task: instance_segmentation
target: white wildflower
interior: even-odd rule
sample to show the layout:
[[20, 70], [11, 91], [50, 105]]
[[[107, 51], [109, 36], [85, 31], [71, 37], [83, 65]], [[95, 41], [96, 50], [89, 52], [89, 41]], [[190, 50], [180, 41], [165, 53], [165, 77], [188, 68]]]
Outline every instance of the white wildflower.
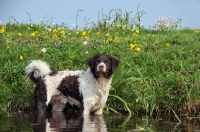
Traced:
[[112, 19], [108, 20], [106, 20], [106, 23], [111, 25], [112, 23], [113, 25], [114, 20]]
[[46, 52], [46, 48], [42, 48], [41, 52], [45, 53]]
[[51, 27], [54, 27], [56, 24], [55, 23], [51, 23]]
[[161, 17], [157, 18], [155, 21], [154, 19], [153, 25], [150, 26], [155, 30], [163, 30], [164, 29], [165, 30], [171, 28], [173, 25], [173, 19], [170, 17], [166, 18], [168, 17]]
[[44, 28], [50, 32], [52, 31], [52, 29], [46, 26]]
[[41, 23], [43, 23], [43, 18], [40, 19]]
[[89, 42], [85, 41], [84, 40], [83, 45], [87, 45], [88, 43]]

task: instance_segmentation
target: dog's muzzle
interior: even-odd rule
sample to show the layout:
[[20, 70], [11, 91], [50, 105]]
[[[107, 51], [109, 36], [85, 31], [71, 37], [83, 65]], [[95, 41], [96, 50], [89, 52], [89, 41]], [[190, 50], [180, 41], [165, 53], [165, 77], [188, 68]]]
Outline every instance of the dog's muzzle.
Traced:
[[106, 71], [106, 65], [104, 63], [100, 63], [97, 67], [97, 72], [99, 72], [102, 73], [100, 72], [105, 73]]

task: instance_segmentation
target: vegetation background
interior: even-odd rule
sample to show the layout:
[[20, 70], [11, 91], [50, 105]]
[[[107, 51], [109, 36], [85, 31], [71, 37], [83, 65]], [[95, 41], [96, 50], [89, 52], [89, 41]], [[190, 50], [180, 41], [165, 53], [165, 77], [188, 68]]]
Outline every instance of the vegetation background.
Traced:
[[144, 28], [139, 22], [144, 12], [137, 11], [134, 18], [130, 18], [130, 13], [117, 10], [112, 10], [106, 14], [100, 12], [98, 23], [90, 23], [85, 19], [85, 25], [81, 30], [77, 27], [70, 29], [64, 24], [58, 25], [52, 24], [51, 19], [39, 24], [35, 24], [31, 22], [31, 15], [29, 24], [16, 23], [9, 23], [0, 26], [0, 63], [0, 110], [32, 110], [34, 103], [34, 85], [26, 76], [24, 70], [31, 60], [38, 59], [45, 61], [50, 64], [52, 70], [63, 70], [68, 69], [72, 70], [83, 69], [87, 69], [87, 59], [97, 53], [104, 53], [109, 54], [120, 60], [121, 63], [114, 76], [109, 98], [104, 113], [112, 111], [123, 113], [133, 113], [138, 114], [143, 113], [152, 115], [154, 113], [160, 114], [173, 112], [184, 115], [200, 115], [200, 66], [199, 62], [200, 56], [200, 29], [191, 29], [181, 26], [181, 20], [173, 21], [173, 19], [163, 17], [156, 19], [149, 29]]

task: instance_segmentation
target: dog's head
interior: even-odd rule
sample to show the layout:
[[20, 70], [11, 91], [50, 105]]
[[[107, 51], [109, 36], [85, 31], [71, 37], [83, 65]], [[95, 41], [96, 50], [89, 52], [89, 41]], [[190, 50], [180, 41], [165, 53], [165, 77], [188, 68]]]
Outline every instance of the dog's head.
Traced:
[[89, 65], [92, 72], [95, 78], [97, 78], [103, 75], [106, 78], [110, 78], [112, 75], [114, 71], [115, 71], [119, 64], [119, 61], [111, 56], [110, 55], [102, 54], [96, 54], [96, 55], [88, 59], [88, 65]]

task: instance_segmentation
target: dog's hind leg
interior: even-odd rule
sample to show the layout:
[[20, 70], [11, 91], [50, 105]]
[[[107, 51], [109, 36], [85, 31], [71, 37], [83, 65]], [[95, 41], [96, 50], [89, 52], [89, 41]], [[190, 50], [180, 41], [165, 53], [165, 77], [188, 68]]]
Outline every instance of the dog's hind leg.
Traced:
[[35, 92], [35, 101], [36, 111], [40, 113], [45, 113], [46, 111], [47, 106], [46, 105], [47, 98], [46, 89], [44, 85], [44, 82], [41, 80], [40, 79], [36, 85]]
[[63, 111], [64, 107], [65, 109], [66, 103], [65, 102], [67, 101], [63, 101], [63, 99], [61, 95], [53, 95], [51, 98], [50, 104], [51, 102], [52, 106], [52, 111]]
[[41, 113], [45, 113], [46, 111], [46, 102], [42, 102], [40, 101], [36, 103], [36, 108], [37, 112]]

